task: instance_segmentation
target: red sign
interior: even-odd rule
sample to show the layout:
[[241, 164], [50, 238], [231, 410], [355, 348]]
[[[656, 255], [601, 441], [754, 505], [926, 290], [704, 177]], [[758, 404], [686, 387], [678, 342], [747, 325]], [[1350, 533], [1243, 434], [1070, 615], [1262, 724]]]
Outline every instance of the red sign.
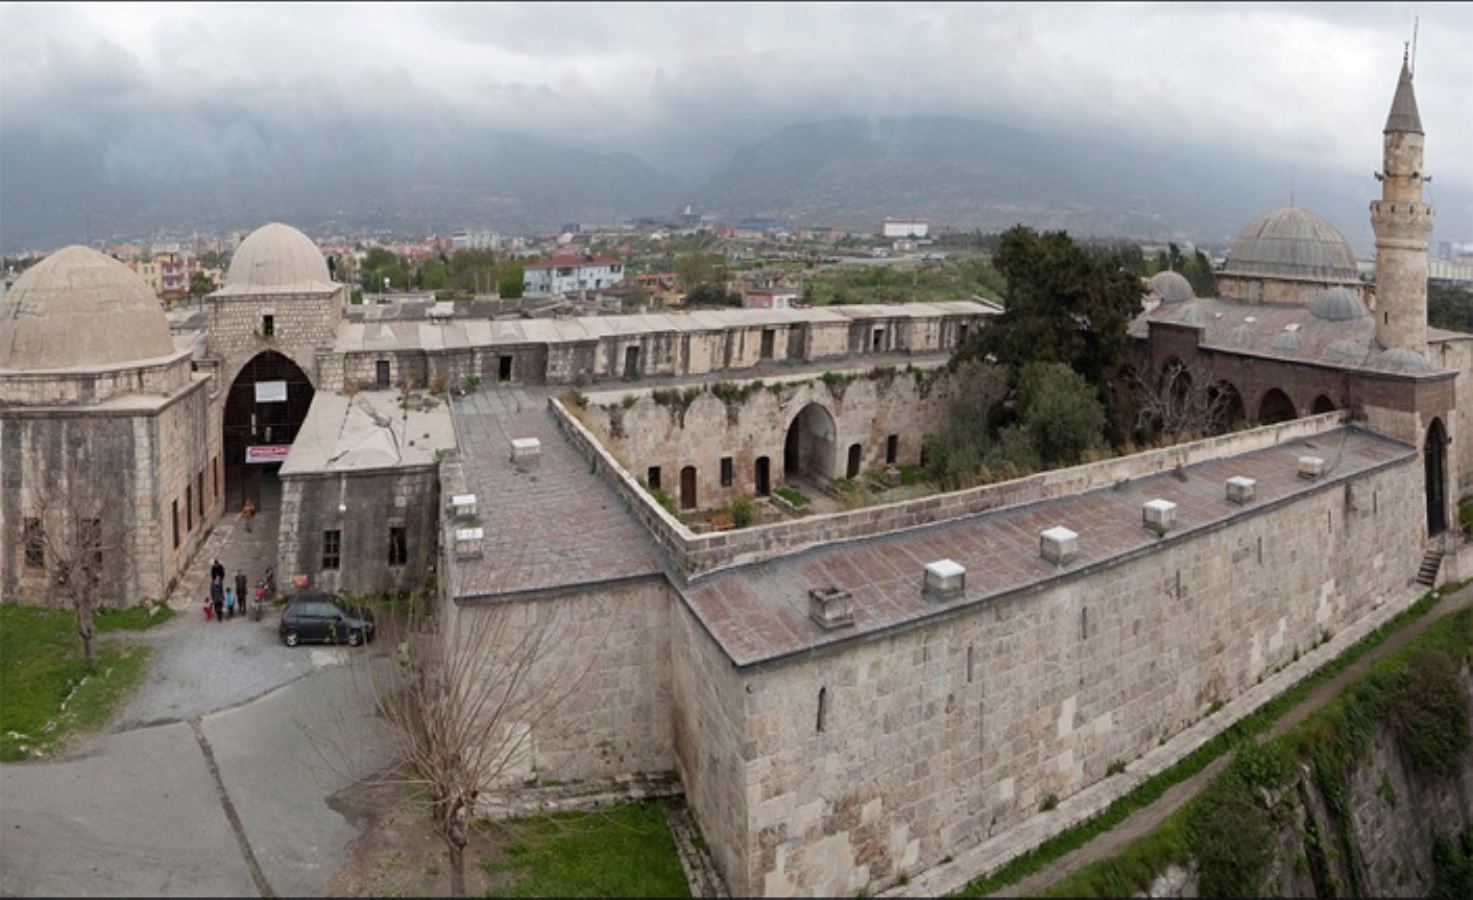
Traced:
[[291, 448], [290, 443], [280, 445], [257, 445], [247, 446], [245, 452], [245, 460], [246, 464], [269, 463], [278, 463], [286, 460]]

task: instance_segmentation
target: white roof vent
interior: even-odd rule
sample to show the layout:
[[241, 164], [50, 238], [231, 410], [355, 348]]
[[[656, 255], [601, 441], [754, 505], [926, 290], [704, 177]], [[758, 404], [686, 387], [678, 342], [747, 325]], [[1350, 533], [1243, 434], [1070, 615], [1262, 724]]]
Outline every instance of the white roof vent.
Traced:
[[456, 494], [451, 497], [452, 512], [456, 517], [473, 518], [477, 515], [478, 499], [475, 494]]
[[853, 604], [850, 592], [831, 586], [825, 588], [808, 590], [810, 617], [826, 630], [830, 630], [853, 625]]
[[1074, 559], [1078, 551], [1078, 533], [1062, 526], [1055, 526], [1042, 532], [1040, 536], [1040, 554], [1043, 559], [1058, 565], [1066, 565]]
[[1244, 505], [1254, 500], [1255, 495], [1256, 479], [1238, 476], [1227, 479], [1226, 484], [1226, 499], [1230, 502], [1240, 505]]
[[517, 438], [511, 440], [511, 461], [519, 467], [528, 467], [536, 465], [540, 457], [540, 440], [536, 438]]
[[443, 320], [452, 318], [454, 315], [454, 303], [450, 301], [437, 301], [428, 309], [426, 314], [428, 319], [433, 320]]
[[1310, 480], [1318, 479], [1324, 475], [1325, 469], [1325, 462], [1323, 458], [1315, 456], [1301, 456], [1298, 460], [1298, 473], [1299, 477]]
[[1163, 535], [1176, 526], [1177, 522], [1177, 504], [1163, 499], [1154, 499], [1144, 503], [1142, 513], [1144, 526], [1158, 535]]
[[484, 530], [480, 527], [471, 527], [467, 528], [456, 528], [453, 533], [455, 554], [457, 558], [464, 559], [480, 558], [482, 554], [482, 542], [484, 538]]
[[924, 584], [923, 593], [930, 598], [938, 600], [949, 600], [961, 597], [964, 593], [966, 568], [950, 559], [943, 559], [926, 564], [924, 571]]

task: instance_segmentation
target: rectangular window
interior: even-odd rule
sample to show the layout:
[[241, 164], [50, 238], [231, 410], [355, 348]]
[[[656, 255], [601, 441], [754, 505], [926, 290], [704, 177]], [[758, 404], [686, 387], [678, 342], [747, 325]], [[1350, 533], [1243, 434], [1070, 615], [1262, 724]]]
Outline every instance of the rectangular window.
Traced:
[[650, 490], [659, 490], [661, 486], [660, 483], [660, 467], [654, 466], [648, 468], [647, 477], [647, 483]]
[[376, 363], [376, 382], [378, 387], [382, 388], [386, 388], [390, 386], [391, 375], [390, 364], [389, 360], [378, 360]]
[[733, 482], [733, 459], [730, 457], [723, 457], [720, 462], [720, 482], [722, 487], [730, 487]]
[[890, 435], [887, 437], [886, 450], [886, 463], [892, 465], [896, 463], [898, 456], [898, 435]]
[[266, 314], [262, 318], [262, 333], [264, 337], [270, 337], [274, 336], [274, 315]]
[[205, 513], [205, 493], [203, 487], [203, 470], [197, 471], [196, 483], [197, 512], [203, 524]]
[[192, 532], [194, 525], [194, 504], [193, 489], [191, 485], [186, 485], [185, 509], [186, 515], [186, 533]]
[[40, 518], [26, 518], [24, 522], [24, 532], [25, 564], [27, 568], [36, 569], [45, 569], [45, 559], [44, 533]]
[[402, 527], [389, 527], [389, 557], [388, 564], [392, 567], [397, 567], [405, 565], [407, 560], [407, 552], [406, 529]]
[[340, 566], [340, 552], [341, 534], [340, 530], [324, 530], [323, 535], [323, 547], [322, 570], [338, 570]]
[[178, 501], [177, 499], [171, 502], [172, 516], [173, 547], [178, 548], [180, 544], [180, 535]]

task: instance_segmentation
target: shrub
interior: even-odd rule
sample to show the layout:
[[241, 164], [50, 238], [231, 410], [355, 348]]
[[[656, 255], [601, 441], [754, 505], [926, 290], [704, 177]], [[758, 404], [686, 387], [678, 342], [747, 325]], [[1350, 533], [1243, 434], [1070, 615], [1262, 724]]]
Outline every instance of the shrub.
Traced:
[[1105, 412], [1094, 390], [1083, 377], [1063, 363], [1030, 363], [1020, 372], [1017, 388], [1022, 424], [1032, 437], [1042, 460], [1049, 465], [1071, 465], [1080, 461], [1086, 452], [1102, 444], [1106, 422]]
[[1107, 770], [1107, 776], [1113, 776], [1125, 772], [1126, 768], [1126, 763], [1122, 760], [1117, 759], [1109, 763]]
[[727, 512], [731, 518], [733, 525], [738, 528], [745, 528], [752, 524], [755, 516], [755, 507], [751, 499], [744, 494], [733, 499], [728, 506]]
[[1046, 812], [1054, 809], [1058, 806], [1059, 800], [1056, 794], [1050, 793], [1044, 797], [1040, 805], [1040, 811]]
[[1469, 721], [1468, 698], [1458, 674], [1457, 666], [1446, 654], [1436, 650], [1426, 650], [1414, 658], [1392, 695], [1387, 713], [1388, 722], [1400, 746], [1414, 767], [1422, 771], [1454, 777], [1460, 770], [1469, 745]]

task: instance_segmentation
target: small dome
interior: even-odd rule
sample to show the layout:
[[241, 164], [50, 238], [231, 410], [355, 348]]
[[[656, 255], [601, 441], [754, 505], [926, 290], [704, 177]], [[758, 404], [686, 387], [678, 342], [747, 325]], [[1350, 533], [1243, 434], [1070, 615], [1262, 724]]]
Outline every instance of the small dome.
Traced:
[[1206, 327], [1206, 317], [1200, 305], [1193, 301], [1182, 306], [1181, 310], [1175, 317], [1175, 321], [1182, 324], [1200, 327]]
[[1392, 348], [1384, 351], [1376, 355], [1371, 363], [1373, 367], [1387, 371], [1413, 373], [1427, 372], [1429, 368], [1424, 358], [1413, 350], [1401, 348]]
[[1322, 356], [1331, 361], [1362, 364], [1367, 361], [1370, 349], [1367, 343], [1350, 339], [1338, 339], [1326, 345], [1322, 352]]
[[1194, 299], [1195, 295], [1191, 286], [1187, 279], [1179, 273], [1168, 270], [1156, 274], [1148, 281], [1150, 290], [1160, 297], [1162, 302], [1168, 304], [1182, 303]]
[[226, 287], [257, 289], [282, 289], [296, 287], [332, 287], [332, 282], [325, 259], [315, 244], [299, 230], [280, 223], [272, 223], [254, 230], [235, 251], [225, 277]]
[[175, 349], [161, 304], [147, 284], [125, 265], [90, 248], [74, 244], [52, 254], [23, 273], [0, 300], [0, 369], [41, 370], [118, 366], [172, 355]]
[[1350, 321], [1369, 314], [1366, 307], [1355, 293], [1343, 287], [1332, 287], [1313, 299], [1310, 306], [1312, 314], [1321, 319], [1331, 321]]
[[1359, 282], [1359, 271], [1352, 248], [1335, 227], [1319, 216], [1297, 207], [1283, 207], [1260, 216], [1243, 229], [1233, 242], [1222, 271], [1231, 275], [1298, 279], [1320, 281]]
[[1284, 329], [1277, 333], [1268, 343], [1269, 349], [1279, 352], [1290, 353], [1298, 352], [1301, 346], [1297, 331]]
[[1237, 326], [1230, 330], [1222, 337], [1221, 342], [1224, 346], [1239, 348], [1246, 348], [1252, 345], [1254, 338], [1254, 333], [1247, 324]]

